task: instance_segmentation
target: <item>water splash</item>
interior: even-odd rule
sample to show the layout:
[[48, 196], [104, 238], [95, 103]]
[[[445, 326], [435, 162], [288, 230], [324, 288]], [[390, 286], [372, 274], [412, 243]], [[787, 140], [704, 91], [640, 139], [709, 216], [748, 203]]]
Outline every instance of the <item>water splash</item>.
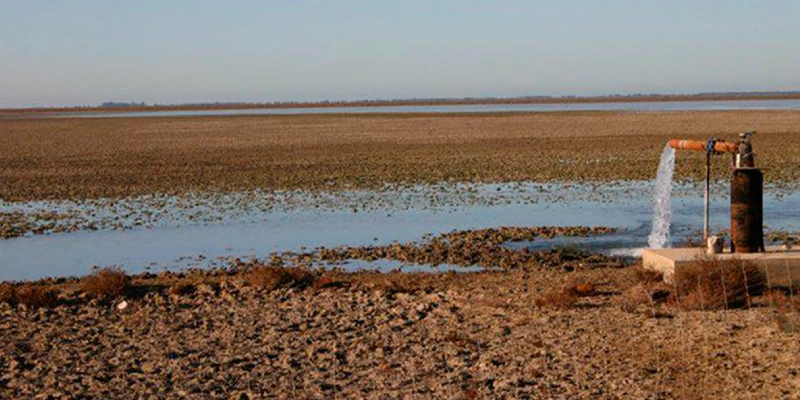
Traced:
[[658, 169], [654, 193], [654, 214], [651, 233], [648, 237], [648, 244], [650, 248], [665, 248], [671, 245], [670, 229], [671, 221], [671, 194], [675, 160], [675, 150], [668, 145], [665, 145], [659, 164]]

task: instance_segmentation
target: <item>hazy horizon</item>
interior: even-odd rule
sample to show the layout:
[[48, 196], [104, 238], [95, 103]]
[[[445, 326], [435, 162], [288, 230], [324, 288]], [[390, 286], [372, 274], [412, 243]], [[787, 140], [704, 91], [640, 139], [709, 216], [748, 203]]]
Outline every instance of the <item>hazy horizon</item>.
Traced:
[[369, 99], [551, 96], [587, 96], [642, 93], [687, 94], [706, 92], [787, 91], [800, 90], [800, 24], [800, 4], [787, 1], [743, 2], [733, 4], [721, 1], [650, 3], [627, 1], [553, 3], [547, 2], [458, 2], [454, 1], [382, 3], [358, 1], [341, 4], [314, 1], [221, 3], [206, 1], [112, 3], [88, 1], [59, 4], [0, 0], [0, 60], [0, 107], [96, 105], [110, 100], [168, 104], [230, 102], [341, 101]]

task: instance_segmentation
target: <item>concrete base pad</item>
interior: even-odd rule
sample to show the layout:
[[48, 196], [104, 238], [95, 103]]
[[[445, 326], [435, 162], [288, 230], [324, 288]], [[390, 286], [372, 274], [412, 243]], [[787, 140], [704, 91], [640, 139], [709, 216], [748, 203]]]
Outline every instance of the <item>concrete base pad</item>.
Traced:
[[[764, 253], [736, 253], [724, 252], [714, 256], [719, 259], [724, 260], [736, 259], [749, 261], [762, 268], [766, 275], [769, 286], [791, 286], [800, 285], [800, 248], [795, 248], [788, 250], [783, 250], [778, 246], [768, 246]], [[650, 269], [658, 271], [663, 273], [666, 281], [671, 281], [675, 269], [689, 264], [698, 259], [706, 257], [704, 248], [671, 248], [667, 249], [645, 249], [642, 255], [644, 267]]]

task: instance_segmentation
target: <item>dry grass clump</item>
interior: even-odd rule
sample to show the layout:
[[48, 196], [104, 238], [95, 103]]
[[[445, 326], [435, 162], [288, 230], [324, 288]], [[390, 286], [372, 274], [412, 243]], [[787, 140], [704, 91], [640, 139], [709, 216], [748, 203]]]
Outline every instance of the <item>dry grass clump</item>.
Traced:
[[336, 288], [341, 288], [349, 286], [350, 284], [345, 273], [336, 271], [330, 271], [324, 273], [314, 281], [313, 286], [314, 290], [318, 290]]
[[170, 295], [179, 296], [184, 296], [189, 295], [195, 292], [196, 288], [194, 285], [186, 283], [178, 283], [170, 287], [169, 291]]
[[714, 258], [701, 258], [689, 265], [676, 269], [672, 284], [664, 283], [660, 273], [639, 267], [633, 273], [636, 283], [627, 290], [620, 299], [620, 306], [624, 311], [633, 312], [643, 306], [652, 311], [664, 304], [671, 305], [687, 310], [716, 310], [728, 308], [749, 308], [753, 297], [763, 293], [766, 286], [766, 280], [761, 270], [753, 264], [739, 260], [730, 260], [724, 261]]
[[549, 307], [559, 309], [568, 309], [574, 307], [581, 297], [587, 297], [597, 295], [597, 284], [586, 280], [582, 277], [577, 275], [569, 275], [561, 288], [546, 292], [542, 295], [534, 300], [534, 304], [538, 307]]
[[23, 285], [16, 289], [15, 298], [17, 304], [25, 305], [31, 307], [51, 307], [55, 305], [57, 301], [56, 293], [44, 287], [29, 284], [27, 285]]
[[716, 258], [701, 258], [689, 265], [676, 269], [674, 276], [675, 301], [680, 308], [692, 310], [712, 310], [716, 309], [750, 307], [752, 297], [763, 293], [766, 286], [766, 279], [761, 269], [751, 263], [740, 260], [731, 260], [723, 261]]
[[13, 285], [6, 283], [0, 283], [0, 303], [11, 303], [14, 301], [15, 293], [15, 289]]
[[373, 283], [372, 287], [389, 295], [392, 295], [402, 293], [413, 293], [420, 289], [415, 283], [408, 280], [400, 279], [393, 279], [388, 276], [384, 279]]
[[130, 282], [130, 278], [120, 267], [106, 267], [108, 268], [97, 269], [91, 274], [82, 279], [80, 283], [80, 287], [82, 291], [91, 295], [102, 298], [107, 297], [118, 297], [123, 295], [128, 287]]
[[254, 267], [246, 276], [246, 280], [252, 286], [269, 290], [273, 290], [286, 287], [297, 288], [304, 288], [313, 285], [317, 277], [313, 272], [305, 268], [295, 267], [283, 267], [270, 265]]
[[654, 270], [645, 268], [641, 265], [637, 265], [632, 269], [633, 277], [635, 284], [626, 290], [619, 299], [620, 308], [624, 311], [629, 312], [634, 312], [644, 310], [650, 313], [654, 316], [665, 316], [664, 304], [673, 297], [673, 287], [664, 282], [662, 273]]
[[632, 268], [633, 274], [635, 281], [640, 283], [651, 284], [663, 282], [663, 275], [661, 272], [651, 269], [645, 268], [641, 265], [637, 265]]
[[540, 308], [548, 307], [558, 309], [568, 309], [573, 307], [577, 302], [579, 298], [575, 294], [558, 289], [546, 292], [542, 295], [534, 300], [535, 305]]
[[45, 286], [32, 284], [24, 284], [17, 286], [11, 284], [3, 283], [0, 286], [0, 303], [6, 303], [10, 305], [22, 305], [35, 308], [44, 307], [51, 307], [57, 304], [57, 297], [55, 292]]
[[630, 312], [635, 312], [641, 306], [650, 306], [654, 305], [651, 288], [647, 285], [642, 283], [639, 283], [626, 290], [620, 298], [620, 307], [623, 311]]
[[668, 302], [675, 297], [671, 286], [663, 282], [651, 282], [649, 283], [641, 282], [626, 290], [619, 299], [620, 308], [624, 311], [631, 313], [644, 310], [656, 317], [670, 314], [665, 308]]
[[764, 293], [764, 299], [768, 306], [783, 312], [792, 312], [796, 311], [800, 312], [800, 295], [789, 291], [778, 289], [771, 289]]

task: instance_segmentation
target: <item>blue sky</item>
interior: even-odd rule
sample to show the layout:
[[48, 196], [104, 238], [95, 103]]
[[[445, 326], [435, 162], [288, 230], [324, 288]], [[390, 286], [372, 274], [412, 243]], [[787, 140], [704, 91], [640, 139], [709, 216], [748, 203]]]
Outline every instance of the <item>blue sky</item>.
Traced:
[[138, 101], [168, 103], [230, 101], [305, 101], [380, 98], [551, 95], [586, 95], [647, 92], [686, 93], [709, 91], [800, 90], [800, 1], [598, 1], [411, 1], [167, 1], [75, 1], [0, 0], [0, 107], [95, 104], [105, 101]]

